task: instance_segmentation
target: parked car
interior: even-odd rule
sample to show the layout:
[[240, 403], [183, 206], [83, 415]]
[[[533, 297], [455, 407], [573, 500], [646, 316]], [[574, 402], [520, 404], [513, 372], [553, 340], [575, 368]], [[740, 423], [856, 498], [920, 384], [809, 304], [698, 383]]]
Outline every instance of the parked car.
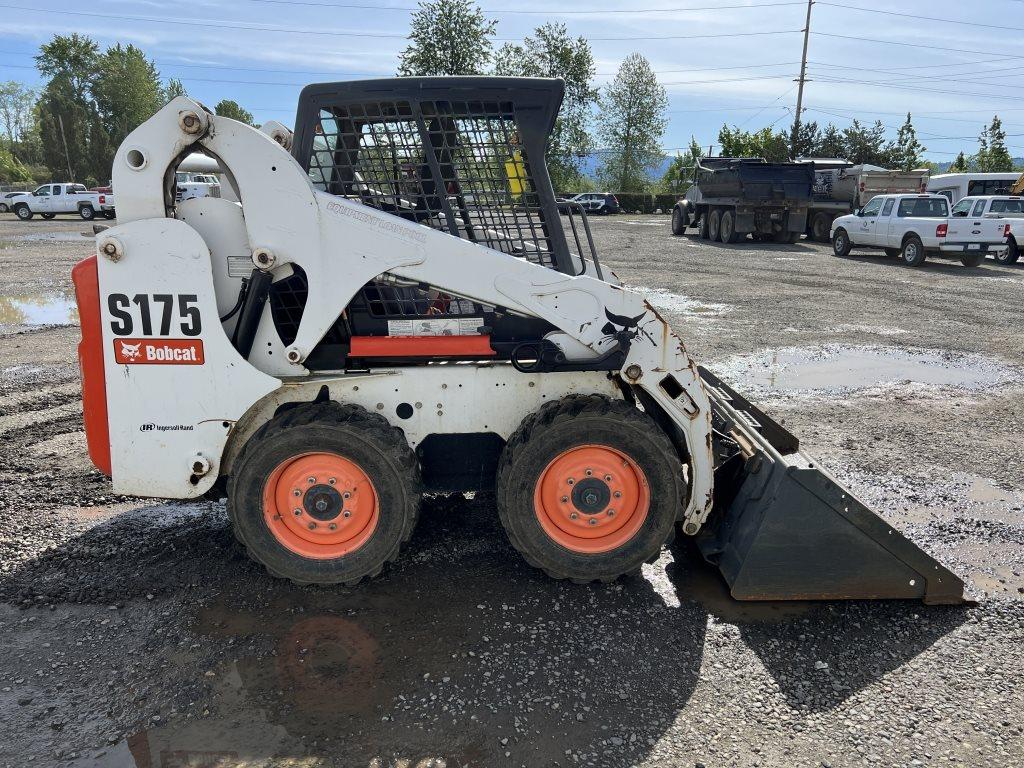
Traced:
[[[621, 212], [618, 199], [612, 193], [582, 193], [569, 198], [568, 201], [579, 203], [588, 214], [612, 214]], [[558, 201], [560, 213], [569, 213], [569, 206], [564, 203], [568, 202], [564, 198]]]
[[899, 256], [907, 266], [919, 266], [930, 256], [957, 258], [966, 266], [974, 267], [981, 264], [986, 254], [1004, 246], [1008, 225], [999, 220], [970, 217], [951, 217], [948, 198], [937, 194], [877, 195], [856, 213], [837, 218], [832, 225], [831, 237], [835, 256], [846, 257], [854, 247], [881, 248], [889, 256]]
[[992, 252], [995, 261], [1002, 264], [1012, 264], [1018, 261], [1020, 254], [1020, 249], [1024, 244], [1024, 197], [1013, 195], [993, 195], [985, 196], [966, 197], [953, 206], [951, 216], [957, 218], [992, 218], [1005, 220], [1006, 248]]
[[928, 169], [918, 169], [909, 171], [891, 170], [868, 164], [855, 165], [846, 161], [825, 159], [800, 160], [813, 164], [815, 175], [812, 200], [808, 213], [807, 238], [821, 242], [828, 242], [832, 222], [836, 217], [848, 214], [863, 206], [873, 197], [877, 195], [925, 192], [929, 174]]
[[30, 220], [35, 214], [39, 214], [45, 219], [51, 219], [60, 214], [77, 213], [82, 219], [91, 220], [99, 214], [111, 219], [115, 217], [114, 196], [110, 193], [89, 192], [84, 185], [73, 183], [55, 183], [41, 186], [31, 193], [24, 193], [10, 199], [9, 204], [12, 211], [22, 220]]
[[11, 200], [14, 198], [28, 193], [22, 192], [10, 192], [5, 194], [0, 199], [0, 213], [5, 213], [11, 210]]
[[956, 204], [963, 198], [969, 196], [992, 195], [1007, 195], [1019, 177], [1019, 172], [1007, 172], [1003, 173], [968, 173], [942, 174], [930, 177], [927, 186], [927, 192], [942, 194], [947, 197], [951, 204]]

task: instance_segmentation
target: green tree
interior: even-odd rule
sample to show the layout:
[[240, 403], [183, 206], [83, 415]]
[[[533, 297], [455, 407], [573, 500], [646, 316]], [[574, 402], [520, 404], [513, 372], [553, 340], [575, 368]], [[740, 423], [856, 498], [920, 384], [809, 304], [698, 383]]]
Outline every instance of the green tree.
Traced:
[[37, 69], [50, 80], [42, 90], [39, 101], [39, 129], [44, 162], [54, 173], [58, 180], [73, 177], [78, 173], [89, 175], [93, 172], [92, 143], [102, 139], [102, 132], [99, 128], [99, 116], [91, 91], [96, 76], [99, 51], [97, 44], [89, 38], [75, 33], [69, 36], [57, 35], [48, 43], [41, 46], [40, 54], [35, 57]]
[[917, 140], [916, 133], [911, 121], [911, 115], [908, 111], [904, 124], [899, 128], [896, 141], [891, 156], [893, 167], [907, 171], [920, 167], [926, 148]]
[[842, 131], [845, 148], [845, 159], [855, 164], [871, 164], [890, 168], [893, 162], [894, 144], [885, 142], [885, 128], [879, 120], [869, 128], [861, 124], [858, 120], [854, 119], [851, 126]]
[[820, 157], [817, 152], [822, 142], [822, 136], [820, 128], [816, 122], [802, 122], [795, 133], [791, 155], [795, 158], [799, 158]]
[[478, 6], [469, 0], [421, 0], [410, 21], [409, 44], [400, 54], [400, 64], [398, 70], [399, 76], [456, 75], [481, 74], [485, 72], [492, 57], [492, 40], [497, 22], [486, 18]]
[[250, 125], [254, 125], [254, 119], [253, 115], [242, 107], [236, 102], [232, 100], [222, 100], [216, 105], [214, 110], [216, 115], [236, 120]]
[[163, 91], [163, 96], [164, 104], [179, 96], [187, 96], [187, 92], [181, 80], [176, 78], [171, 78], [168, 81], [166, 86]]
[[979, 149], [973, 160], [973, 164], [979, 172], [1004, 172], [1013, 170], [1013, 161], [1005, 143], [1006, 135], [1000, 119], [996, 114], [989, 126], [985, 127], [979, 137]]
[[578, 187], [580, 174], [580, 158], [592, 152], [592, 143], [587, 126], [592, 107], [597, 102], [598, 92], [591, 84], [597, 70], [589, 44], [583, 37], [571, 38], [564, 23], [549, 23], [537, 28], [532, 36], [526, 37], [522, 44], [505, 43], [497, 52], [495, 70], [497, 75], [560, 78], [565, 81], [565, 95], [548, 146], [547, 156], [549, 172], [555, 189], [569, 189]]
[[843, 136], [833, 123], [829, 123], [821, 134], [820, 142], [815, 149], [815, 156], [823, 158], [838, 158], [842, 159], [846, 157], [847, 149]]
[[15, 81], [8, 81], [0, 84], [0, 119], [4, 134], [8, 142], [10, 153], [14, 156], [18, 156], [18, 144], [22, 142], [34, 125], [34, 109], [36, 94], [30, 89]]
[[956, 158], [950, 165], [946, 172], [953, 173], [964, 173], [969, 171], [969, 162], [963, 151], [960, 151]]
[[0, 182], [7, 183], [23, 183], [33, 181], [30, 169], [25, 166], [16, 159], [6, 148], [0, 147]]
[[665, 115], [667, 97], [647, 59], [637, 53], [632, 53], [623, 61], [613, 81], [607, 84], [600, 100], [597, 134], [605, 149], [598, 175], [602, 182], [617, 192], [641, 192], [651, 185], [650, 173], [664, 158], [661, 141], [667, 123]]
[[119, 44], [110, 48], [97, 60], [98, 73], [93, 83], [92, 92], [100, 117], [103, 130], [102, 137], [94, 142], [92, 149], [96, 161], [94, 177], [101, 180], [109, 177], [114, 152], [128, 134], [155, 113], [165, 102], [159, 74], [154, 63], [148, 60], [142, 50], [132, 45], [123, 46]]
[[773, 132], [770, 125], [754, 133], [744, 131], [738, 127], [731, 128], [723, 124], [718, 136], [718, 142], [721, 148], [721, 155], [728, 157], [759, 157], [771, 162], [784, 162], [790, 159], [790, 138], [783, 131]]

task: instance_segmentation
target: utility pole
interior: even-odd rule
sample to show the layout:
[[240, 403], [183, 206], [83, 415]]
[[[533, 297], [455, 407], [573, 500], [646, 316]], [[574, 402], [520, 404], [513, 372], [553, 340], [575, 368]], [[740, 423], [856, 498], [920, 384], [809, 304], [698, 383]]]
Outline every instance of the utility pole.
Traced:
[[62, 115], [58, 114], [59, 125], [64, 146], [69, 175], [68, 180], [70, 182], [74, 181], [69, 152], [63, 122]]
[[793, 125], [791, 139], [791, 153], [795, 154], [796, 145], [801, 119], [804, 85], [806, 81], [806, 74], [807, 56], [813, 0], [808, 0], [807, 5], [806, 17], [803, 40], [802, 56], [800, 74], [797, 80], [798, 86], [798, 92], [796, 106], [796, 112]]

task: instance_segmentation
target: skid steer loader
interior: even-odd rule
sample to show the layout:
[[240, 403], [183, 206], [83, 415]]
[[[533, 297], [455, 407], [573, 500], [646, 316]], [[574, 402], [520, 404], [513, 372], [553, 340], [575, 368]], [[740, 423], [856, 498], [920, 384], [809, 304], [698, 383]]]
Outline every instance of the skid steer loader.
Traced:
[[[126, 137], [114, 160], [118, 224], [97, 234], [97, 255], [75, 266], [86, 427], [90, 456], [119, 493], [172, 498], [197, 498], [225, 478], [230, 518], [237, 538], [272, 574], [303, 583], [355, 583], [380, 571], [414, 532], [421, 492], [493, 489], [507, 538], [529, 563], [556, 578], [608, 582], [654, 560], [677, 526], [721, 572], [738, 599], [919, 598], [934, 604], [962, 601], [962, 582], [853, 497], [802, 452], [794, 436], [694, 361], [658, 311], [601, 266], [583, 211], [560, 217], [545, 163], [545, 149], [564, 91], [560, 80], [469, 77], [392, 79], [312, 85], [302, 91], [293, 136], [279, 126], [267, 134], [214, 114], [188, 97], [178, 97]], [[223, 168], [230, 195], [174, 202], [174, 170], [182, 159], [199, 151]]]

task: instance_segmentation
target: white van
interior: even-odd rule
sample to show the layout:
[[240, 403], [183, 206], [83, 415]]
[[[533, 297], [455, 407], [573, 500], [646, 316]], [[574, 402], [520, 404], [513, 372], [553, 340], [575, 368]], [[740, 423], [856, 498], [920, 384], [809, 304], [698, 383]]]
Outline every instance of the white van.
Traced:
[[995, 195], [1006, 195], [1010, 193], [1010, 189], [1020, 176], [1020, 171], [1000, 173], [965, 173], [941, 174], [930, 177], [927, 184], [927, 192], [945, 195], [953, 205], [968, 196]]

